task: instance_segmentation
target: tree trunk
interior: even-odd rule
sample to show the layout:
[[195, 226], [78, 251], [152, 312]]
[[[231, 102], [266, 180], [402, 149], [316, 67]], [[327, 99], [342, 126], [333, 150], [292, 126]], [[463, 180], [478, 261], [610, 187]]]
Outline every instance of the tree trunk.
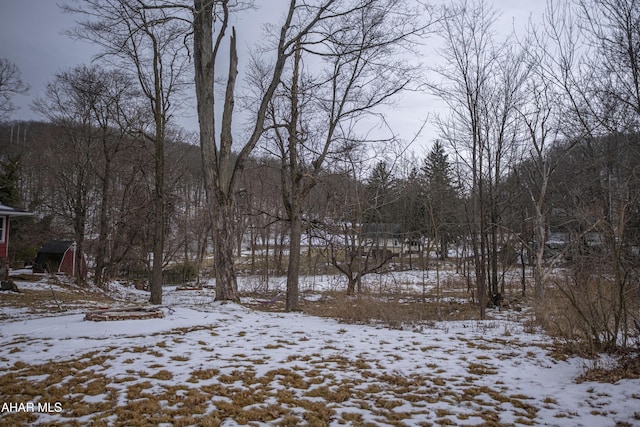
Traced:
[[223, 204], [224, 201], [220, 201], [215, 211], [214, 226], [214, 240], [215, 252], [214, 256], [216, 283], [216, 301], [228, 301], [239, 302], [239, 296], [237, 290], [237, 280], [233, 266], [234, 261], [233, 252], [233, 243], [234, 239], [233, 230], [233, 224], [231, 223], [233, 207], [231, 203]]
[[[546, 236], [546, 219], [541, 209], [541, 206], [536, 206], [536, 236], [537, 244], [535, 254], [536, 259], [535, 272], [535, 290], [536, 298], [543, 300], [544, 298], [544, 277], [545, 273], [544, 268], [544, 259]], [[540, 204], [544, 201], [541, 197]]]
[[[478, 301], [480, 306], [480, 318], [483, 319], [485, 318], [487, 296], [486, 295], [487, 249], [487, 237], [486, 217], [484, 207], [484, 196], [482, 179], [480, 179], [478, 186], [478, 209], [473, 211], [475, 215], [476, 211], [479, 219], [475, 221], [476, 229], [476, 236], [474, 236], [474, 259], [478, 297]], [[479, 176], [482, 177], [482, 161], [480, 158], [479, 165]], [[478, 243], [479, 236], [479, 245]]]
[[[490, 266], [491, 272], [490, 277], [491, 297], [499, 293], [498, 284], [499, 271], [498, 266], [498, 256], [499, 258], [498, 242], [499, 238], [498, 233], [498, 226], [497, 228], [498, 220], [497, 215], [494, 211], [495, 207], [492, 207], [491, 220], [491, 257]], [[495, 205], [496, 201], [492, 199], [491, 204]]]
[[286, 311], [299, 311], [299, 280], [301, 256], [302, 218], [300, 212], [299, 203], [293, 203], [291, 209], [296, 209], [293, 213], [291, 220], [289, 265], [287, 271], [287, 284]]
[[154, 226], [153, 249], [152, 278], [150, 286], [150, 300], [151, 304], [159, 305], [162, 304], [163, 271], [164, 243], [164, 147], [160, 137], [157, 133], [155, 142], [156, 150], [155, 154], [156, 160], [155, 180], [154, 203]]
[[[75, 265], [76, 267], [74, 271], [74, 279], [77, 285], [85, 284], [81, 272], [81, 265], [82, 255], [84, 252], [84, 247], [86, 220], [86, 211], [83, 207], [81, 195], [77, 195], [76, 201], [74, 224], [75, 244], [75, 248], [73, 256]], [[77, 186], [78, 191], [82, 191], [81, 186]]]
[[154, 110], [155, 134], [153, 138], [155, 153], [155, 180], [154, 203], [154, 227], [153, 250], [154, 257], [153, 262], [152, 283], [150, 284], [151, 304], [162, 305], [163, 269], [164, 257], [165, 205], [164, 170], [165, 166], [164, 149], [166, 122], [166, 117], [163, 109], [164, 98], [162, 76], [162, 68], [157, 41], [153, 39], [154, 52], [153, 56], [154, 88], [153, 106]]
[[[200, 141], [208, 211], [213, 228], [214, 258], [216, 281], [216, 300], [227, 300], [238, 302], [237, 285], [233, 261], [233, 206], [232, 183], [230, 167], [231, 129], [234, 84], [237, 73], [237, 55], [235, 49], [235, 33], [231, 38], [229, 73], [226, 90], [221, 137], [221, 146], [219, 154], [216, 145], [215, 130], [214, 91], [213, 87], [215, 58], [213, 39], [213, 12], [214, 2], [203, 0], [194, 0], [194, 60], [197, 104], [200, 133]], [[225, 12], [225, 19], [216, 44], [217, 49], [224, 33], [227, 23], [227, 17]]]
[[520, 252], [521, 274], [521, 288], [522, 298], [526, 297], [526, 268], [525, 249], [525, 245], [522, 244], [520, 247]]
[[358, 277], [359, 276], [355, 275], [355, 278], [353, 274], [348, 276], [347, 293], [348, 296], [352, 296], [355, 294], [356, 284], [358, 281]]
[[[299, 115], [298, 104], [298, 92], [299, 66], [301, 58], [299, 44], [295, 52], [291, 91], [290, 122], [288, 126], [288, 143], [289, 163], [288, 167], [290, 175], [288, 181], [291, 187], [287, 192], [283, 186], [284, 203], [287, 208], [290, 224], [289, 253], [289, 262], [287, 270], [287, 284], [286, 311], [299, 311], [298, 303], [299, 295], [299, 277], [301, 257], [302, 219], [302, 200], [305, 195], [302, 180], [302, 172], [299, 167], [298, 150], [298, 119]], [[283, 184], [286, 185], [287, 179], [283, 179]], [[283, 174], [287, 172], [283, 167]]]
[[[105, 261], [107, 250], [108, 241], [109, 221], [107, 208], [110, 201], [109, 193], [111, 177], [111, 157], [105, 148], [105, 166], [102, 184], [102, 189], [101, 202], [99, 218], [99, 233], [96, 251], [96, 263], [94, 277], [94, 286], [102, 286], [103, 282], [103, 276], [106, 262]], [[102, 146], [106, 147], [106, 144]]]
[[[270, 270], [269, 260], [270, 238], [270, 228], [272, 227], [267, 227], [266, 234], [266, 238], [264, 254], [265, 254], [263, 272], [264, 270], [264, 279], [266, 286], [266, 292], [269, 288]], [[274, 235], [274, 242], [275, 240], [275, 233]]]
[[155, 151], [155, 180], [154, 203], [154, 227], [153, 250], [152, 282], [150, 285], [150, 303], [158, 305], [162, 304], [163, 271], [164, 253], [165, 210], [164, 189], [164, 169], [165, 165], [164, 152], [164, 142], [165, 118], [162, 109], [162, 83], [159, 74], [158, 54], [154, 54], [154, 76], [155, 93], [154, 108], [155, 134], [153, 139]]

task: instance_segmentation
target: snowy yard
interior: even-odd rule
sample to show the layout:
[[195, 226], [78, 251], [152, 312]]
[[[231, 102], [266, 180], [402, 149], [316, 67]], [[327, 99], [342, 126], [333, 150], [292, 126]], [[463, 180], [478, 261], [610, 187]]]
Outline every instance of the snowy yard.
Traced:
[[[580, 359], [556, 360], [551, 354], [552, 340], [540, 332], [532, 333], [513, 313], [491, 311], [492, 320], [444, 322], [396, 330], [371, 326], [342, 324], [334, 320], [296, 314], [255, 311], [242, 305], [213, 303], [213, 290], [179, 291], [172, 287], [165, 289], [164, 319], [93, 322], [83, 320], [85, 312], [105, 304], [101, 301], [83, 303], [55, 316], [11, 304], [14, 294], [0, 293], [0, 387], [1, 401], [0, 425], [145, 425], [188, 426], [283, 425], [335, 426], [528, 425], [587, 426], [640, 425], [640, 380], [621, 380], [614, 384], [575, 381], [593, 361]], [[142, 292], [113, 285], [121, 301], [140, 302], [146, 297]], [[20, 289], [35, 290], [42, 283], [18, 282]], [[56, 292], [59, 296], [70, 291], [62, 286]]]

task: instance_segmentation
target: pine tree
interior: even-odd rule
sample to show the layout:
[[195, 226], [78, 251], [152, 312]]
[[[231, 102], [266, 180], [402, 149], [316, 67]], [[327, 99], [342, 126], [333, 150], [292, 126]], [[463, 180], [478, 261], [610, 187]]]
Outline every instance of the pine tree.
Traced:
[[458, 193], [455, 185], [453, 168], [441, 142], [437, 140], [426, 158], [422, 171], [424, 175], [426, 188], [427, 220], [432, 231], [433, 237], [438, 237], [440, 248], [440, 258], [445, 259], [447, 255], [447, 246], [455, 233]]
[[430, 187], [444, 190], [449, 189], [454, 190], [453, 181], [453, 169], [447, 155], [441, 142], [437, 140], [426, 158], [423, 171]]
[[0, 161], [0, 203], [13, 207], [19, 207], [21, 200], [18, 184], [20, 163], [20, 159], [19, 155], [8, 157]]
[[388, 165], [385, 161], [381, 161], [376, 164], [368, 181], [366, 186], [368, 199], [368, 207], [365, 216], [365, 222], [370, 223], [385, 223], [391, 221], [391, 205], [394, 180], [392, 173]]

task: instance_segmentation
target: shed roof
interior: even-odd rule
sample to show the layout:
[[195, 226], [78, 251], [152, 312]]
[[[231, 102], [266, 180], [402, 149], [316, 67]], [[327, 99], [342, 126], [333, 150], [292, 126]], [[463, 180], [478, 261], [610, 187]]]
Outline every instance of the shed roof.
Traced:
[[72, 240], [49, 240], [41, 247], [38, 253], [49, 254], [62, 254], [75, 242]]

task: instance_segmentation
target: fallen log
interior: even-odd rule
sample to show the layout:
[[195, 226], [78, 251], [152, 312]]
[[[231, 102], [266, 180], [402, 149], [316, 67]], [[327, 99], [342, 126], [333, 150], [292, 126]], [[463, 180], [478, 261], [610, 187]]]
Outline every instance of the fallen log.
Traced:
[[97, 321], [135, 320], [139, 320], [157, 318], [163, 318], [164, 314], [163, 310], [159, 308], [133, 307], [128, 308], [106, 309], [89, 312], [85, 314], [84, 320]]
[[177, 286], [176, 289], [176, 291], [192, 291], [203, 290], [203, 287], [201, 286]]

